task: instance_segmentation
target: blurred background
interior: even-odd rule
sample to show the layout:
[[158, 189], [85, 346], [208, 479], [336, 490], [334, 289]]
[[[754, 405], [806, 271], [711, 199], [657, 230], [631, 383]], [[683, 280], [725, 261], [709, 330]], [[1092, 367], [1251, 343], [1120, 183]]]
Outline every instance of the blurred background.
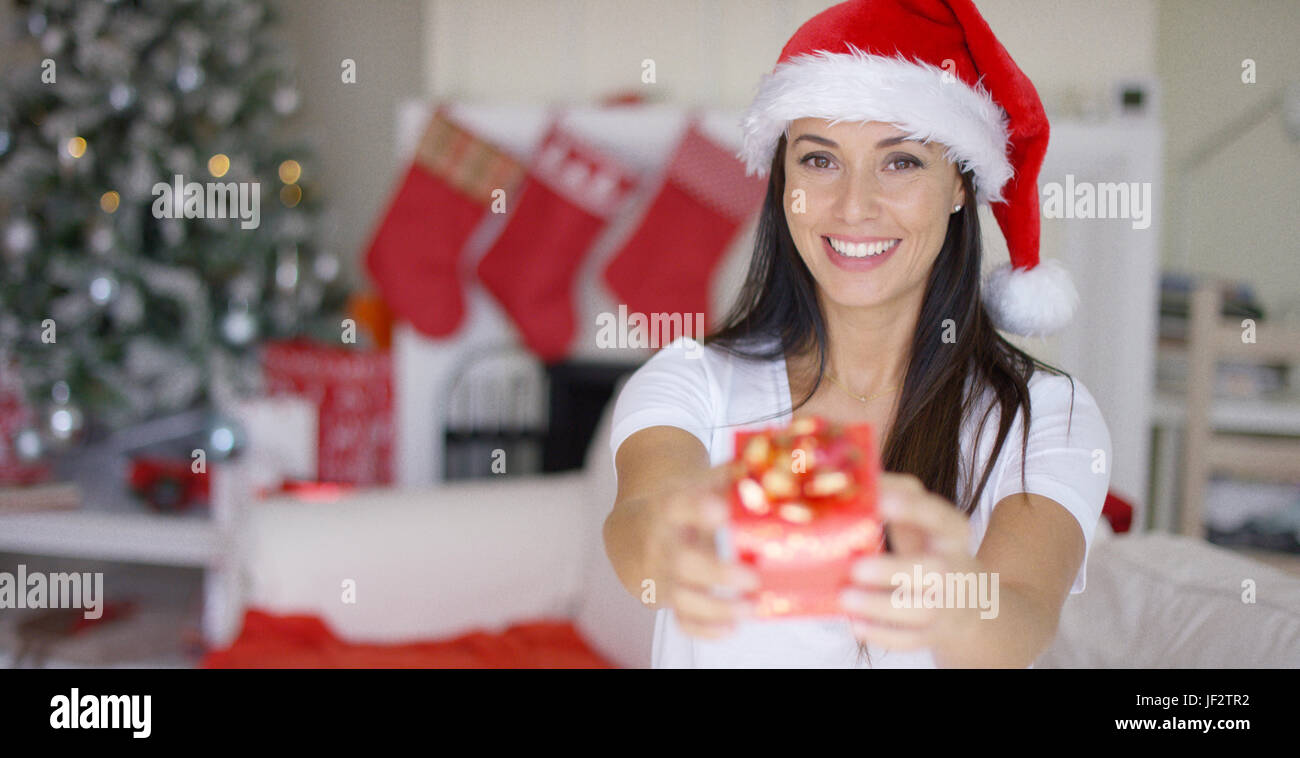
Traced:
[[[762, 185], [738, 172], [739, 117], [794, 29], [831, 2], [764, 0], [278, 0], [0, 0], [0, 566], [0, 570], [103, 572], [108, 612], [94, 624], [72, 611], [0, 610], [0, 660], [11, 665], [195, 665], [252, 628], [250, 610], [305, 614], [328, 622], [319, 632], [366, 643], [441, 639], [533, 618], [571, 618], [583, 640], [614, 665], [618, 623], [590, 577], [604, 571], [597, 528], [610, 505], [606, 413], [617, 384], [659, 345], [638, 341], [626, 314], [679, 313], [675, 335], [720, 318], [745, 272]], [[1107, 521], [1116, 532], [1177, 535], [1300, 574], [1300, 399], [1294, 365], [1300, 354], [1300, 75], [1300, 4], [1283, 0], [975, 0], [979, 10], [1039, 91], [1053, 125], [1043, 189], [1122, 183], [1133, 190], [1130, 210], [1043, 218], [1043, 256], [1065, 262], [1081, 291], [1081, 314], [1064, 334], [1016, 343], [1081, 378], [1102, 405], [1115, 443]], [[528, 197], [551, 149], [573, 182], [573, 193]], [[717, 173], [717, 187], [682, 187], [681, 166], [690, 160]], [[987, 267], [1007, 260], [996, 223], [986, 214]], [[217, 214], [212, 187], [229, 188], [227, 213]], [[384, 555], [420, 554], [415, 564], [386, 563]], [[416, 599], [411, 581], [436, 582]], [[257, 663], [235, 655], [208, 665]]]

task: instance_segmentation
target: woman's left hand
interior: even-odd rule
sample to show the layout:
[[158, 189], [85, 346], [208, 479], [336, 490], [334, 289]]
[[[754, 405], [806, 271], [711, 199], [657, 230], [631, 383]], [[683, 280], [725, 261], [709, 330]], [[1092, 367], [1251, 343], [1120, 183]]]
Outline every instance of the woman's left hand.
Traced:
[[914, 588], [917, 565], [922, 579], [937, 571], [946, 588], [948, 573], [980, 572], [980, 563], [968, 553], [970, 521], [945, 498], [927, 491], [916, 476], [882, 471], [879, 487], [879, 503], [893, 552], [883, 552], [860, 560], [852, 569], [853, 586], [842, 593], [841, 602], [851, 621], [857, 640], [892, 650], [909, 650], [942, 646], [966, 637], [979, 617], [980, 610], [973, 598], [966, 598], [965, 607], [954, 607], [953, 599], [941, 593], [942, 607], [918, 607], [913, 598], [923, 597], [926, 583]]

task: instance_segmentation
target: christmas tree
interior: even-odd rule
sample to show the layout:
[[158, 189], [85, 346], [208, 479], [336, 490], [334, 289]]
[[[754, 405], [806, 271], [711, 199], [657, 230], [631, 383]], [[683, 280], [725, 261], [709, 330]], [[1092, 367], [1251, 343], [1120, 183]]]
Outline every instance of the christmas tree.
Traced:
[[[284, 53], [271, 32], [275, 9], [260, 0], [39, 0], [17, 3], [17, 23], [4, 42], [29, 52], [6, 72], [0, 99], [0, 370], [16, 369], [30, 401], [48, 427], [51, 404], [108, 428], [209, 401], [225, 390], [248, 391], [258, 380], [256, 345], [263, 340], [306, 336], [337, 341], [349, 285], [336, 255], [319, 236], [320, 199], [312, 195], [308, 150], [283, 136], [285, 118], [296, 110], [298, 98]], [[55, 431], [69, 432], [67, 412]]]

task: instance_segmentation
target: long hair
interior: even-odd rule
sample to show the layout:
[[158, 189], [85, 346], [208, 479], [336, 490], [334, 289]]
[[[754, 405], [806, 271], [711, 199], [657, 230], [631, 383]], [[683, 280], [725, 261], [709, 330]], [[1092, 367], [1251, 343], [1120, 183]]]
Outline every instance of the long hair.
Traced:
[[[1031, 408], [1028, 382], [1036, 368], [1070, 376], [1013, 346], [995, 329], [980, 297], [982, 246], [976, 203], [968, 202], [949, 218], [945, 241], [929, 275], [913, 337], [896, 417], [881, 451], [883, 471], [914, 474], [927, 489], [948, 499], [965, 515], [969, 516], [983, 491], [1019, 409], [1024, 415], [1021, 457], [1026, 455]], [[799, 409], [817, 392], [826, 371], [828, 334], [817, 296], [817, 284], [795, 247], [784, 213], [786, 139], [782, 136], [777, 146], [748, 273], [735, 303], [719, 328], [702, 341], [743, 359], [771, 361], [790, 353], [805, 355], [816, 350], [818, 369], [809, 394], [776, 416]], [[959, 435], [966, 416], [975, 412], [987, 389], [994, 397], [977, 424], [982, 430], [995, 406], [1001, 410], [997, 437], [977, 486], [969, 486], [977, 464], [973, 444], [963, 492], [957, 492], [962, 464]], [[976, 197], [970, 172], [961, 175], [968, 199]]]

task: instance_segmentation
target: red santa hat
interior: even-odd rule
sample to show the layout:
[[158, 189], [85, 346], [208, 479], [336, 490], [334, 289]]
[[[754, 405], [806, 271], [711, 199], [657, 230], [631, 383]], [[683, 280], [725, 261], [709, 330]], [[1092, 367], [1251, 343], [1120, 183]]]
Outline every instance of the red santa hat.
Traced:
[[793, 119], [811, 117], [837, 121], [891, 123], [911, 136], [945, 145], [947, 158], [973, 174], [977, 202], [990, 204], [1009, 248], [1010, 262], [991, 271], [982, 285], [982, 299], [997, 328], [1016, 334], [1038, 336], [1054, 333], [1069, 322], [1079, 299], [1067, 271], [1054, 261], [1039, 262], [1040, 221], [1037, 180], [1048, 142], [1049, 125], [1037, 93], [970, 0], [852, 0], [830, 7], [801, 26], [785, 46], [772, 73], [763, 76], [759, 90], [742, 121], [744, 139], [739, 158], [747, 164], [747, 174], [766, 175], [779, 139]]

